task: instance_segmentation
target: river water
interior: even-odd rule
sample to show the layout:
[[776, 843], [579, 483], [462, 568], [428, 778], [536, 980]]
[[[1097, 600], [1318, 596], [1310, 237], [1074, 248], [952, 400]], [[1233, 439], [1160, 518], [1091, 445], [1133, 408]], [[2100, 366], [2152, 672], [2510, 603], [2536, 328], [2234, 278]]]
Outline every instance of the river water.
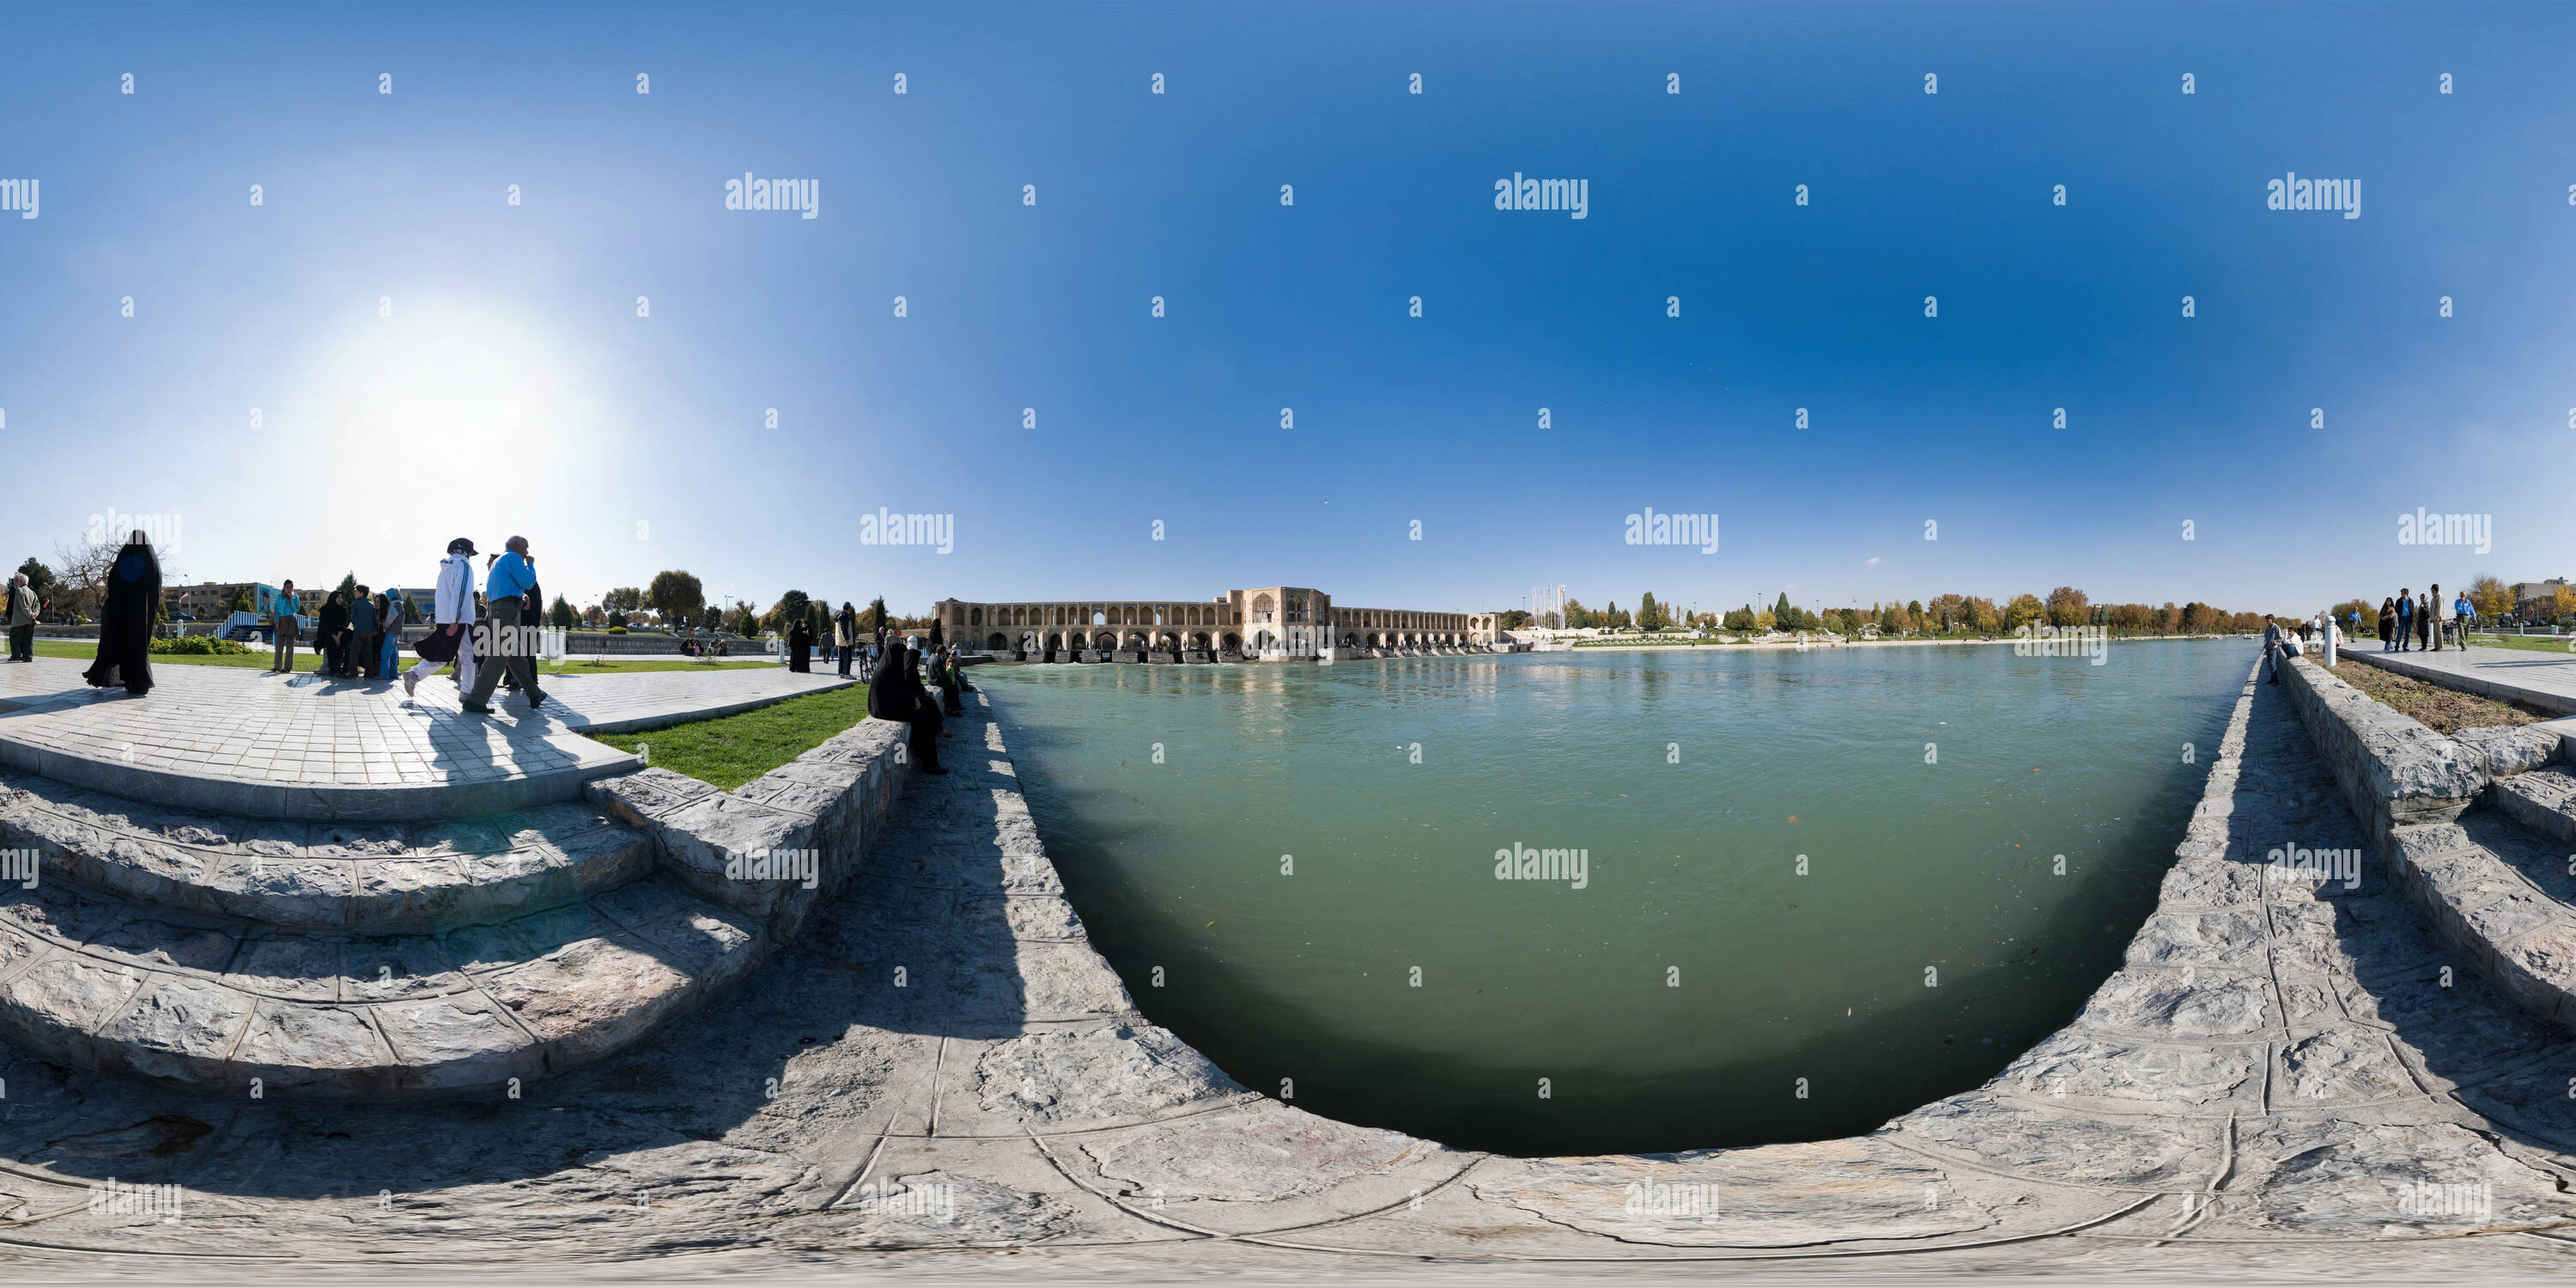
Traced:
[[1043, 837], [1095, 942], [1143, 1008], [1245, 1084], [1318, 1114], [1512, 1154], [1659, 1151], [1847, 1135], [1982, 1081], [2068, 1019], [2117, 961], [2154, 899], [2253, 653], [2246, 641], [2153, 641], [2110, 646], [2103, 659], [2015, 657], [2008, 646], [1556, 653], [1291, 665], [1037, 665], [976, 668], [1006, 727]]

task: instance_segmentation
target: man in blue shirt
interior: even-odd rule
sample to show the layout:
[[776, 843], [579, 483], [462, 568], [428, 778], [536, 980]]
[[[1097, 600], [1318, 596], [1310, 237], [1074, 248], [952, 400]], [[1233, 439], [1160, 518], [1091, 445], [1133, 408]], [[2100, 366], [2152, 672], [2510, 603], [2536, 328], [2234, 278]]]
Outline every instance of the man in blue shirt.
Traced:
[[471, 714], [489, 714], [489, 700], [505, 670], [515, 679], [533, 711], [547, 700], [537, 684], [531, 631], [523, 625], [523, 601], [534, 591], [536, 580], [526, 537], [513, 536], [486, 576], [486, 621], [480, 654], [493, 664], [482, 667], [469, 694], [464, 698], [463, 709]]

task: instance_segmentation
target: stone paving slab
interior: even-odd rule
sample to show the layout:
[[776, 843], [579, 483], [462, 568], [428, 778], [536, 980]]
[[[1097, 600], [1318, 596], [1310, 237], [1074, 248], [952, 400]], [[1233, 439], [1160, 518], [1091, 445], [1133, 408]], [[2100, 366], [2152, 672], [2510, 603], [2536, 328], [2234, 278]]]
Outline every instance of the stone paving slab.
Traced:
[[245, 668], [173, 665], [156, 668], [157, 687], [143, 699], [85, 685], [75, 660], [43, 659], [0, 667], [0, 765], [152, 804], [256, 818], [402, 821], [470, 817], [578, 798], [585, 782], [641, 768], [641, 758], [592, 741], [583, 732], [637, 729], [743, 710], [852, 683], [832, 675], [791, 673], [782, 668], [572, 675], [547, 678], [548, 705], [532, 714], [517, 698], [498, 699], [492, 717], [467, 716], [452, 681], [434, 676], [407, 698], [397, 682], [275, 676]]
[[[2265, 879], [2262, 849], [2288, 838], [2317, 848], [2370, 845], [2280, 689], [2245, 685], [2149, 930], [2075, 1021], [1982, 1086], [1843, 1141], [1654, 1154], [1516, 1160], [1316, 1118], [1237, 1086], [1179, 1039], [1147, 1022], [1072, 921], [1046, 909], [1062, 891], [1025, 821], [989, 705], [951, 726], [951, 777], [914, 780], [863, 871], [755, 981], [588, 1070], [532, 1086], [527, 1098], [404, 1106], [218, 1103], [47, 1067], [21, 1048], [0, 1049], [10, 1108], [0, 1118], [0, 1210], [23, 1257], [54, 1263], [69, 1249], [115, 1250], [128, 1273], [220, 1273], [223, 1256], [263, 1274], [561, 1265], [898, 1274], [1172, 1273], [1669, 1275], [1724, 1263], [1920, 1273], [2566, 1273], [2575, 1250], [2576, 1105], [2565, 1093], [2576, 1045], [2517, 1009], [2445, 945], [2374, 861], [2358, 890]], [[91, 1217], [80, 1210], [85, 1183], [106, 1176], [187, 1186], [185, 1219]], [[2472, 1213], [2407, 1200], [2416, 1185], [2482, 1185], [2488, 1206]]]

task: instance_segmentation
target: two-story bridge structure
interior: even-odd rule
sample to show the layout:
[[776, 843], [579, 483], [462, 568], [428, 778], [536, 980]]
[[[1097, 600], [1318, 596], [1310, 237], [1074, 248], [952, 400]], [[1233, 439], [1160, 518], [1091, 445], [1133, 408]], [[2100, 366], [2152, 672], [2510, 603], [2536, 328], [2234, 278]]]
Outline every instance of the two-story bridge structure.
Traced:
[[1494, 651], [1499, 647], [1498, 614], [1336, 607], [1327, 594], [1311, 588], [1270, 587], [1233, 590], [1205, 601], [1106, 600], [1010, 602], [939, 601], [933, 608], [950, 640], [1031, 661], [1151, 661], [1174, 662], [1291, 661]]

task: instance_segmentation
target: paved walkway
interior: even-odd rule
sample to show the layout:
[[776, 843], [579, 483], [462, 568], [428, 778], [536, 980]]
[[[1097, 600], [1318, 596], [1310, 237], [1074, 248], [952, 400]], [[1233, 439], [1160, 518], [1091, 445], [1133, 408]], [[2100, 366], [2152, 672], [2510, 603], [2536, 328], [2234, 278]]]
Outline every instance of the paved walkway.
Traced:
[[2345, 647], [2340, 652], [2399, 672], [2488, 696], [2517, 700], [2561, 714], [2576, 714], [2576, 651], [2552, 652], [2485, 646], [2427, 651], [2381, 652], [2372, 641]]
[[[382, 1107], [191, 1097], [0, 1053], [9, 1106], [0, 1123], [0, 1244], [58, 1265], [68, 1249], [117, 1254], [96, 1271], [206, 1277], [316, 1273], [364, 1259], [375, 1274], [590, 1263], [594, 1274], [650, 1257], [656, 1271], [889, 1272], [1401, 1276], [1504, 1265], [1565, 1275], [1678, 1274], [1721, 1262], [1960, 1273], [2566, 1274], [2576, 1263], [2566, 1179], [2576, 1173], [2576, 1042], [2530, 1019], [2449, 958], [2410, 904], [2369, 869], [2359, 890], [2264, 880], [2269, 846], [2367, 847], [2279, 688], [2246, 686], [2155, 914], [2078, 1018], [1985, 1085], [1843, 1141], [1658, 1155], [1514, 1159], [1320, 1119], [1239, 1087], [1178, 1039], [1145, 1021], [1088, 940], [1039, 842], [988, 698], [951, 726], [950, 777], [914, 780], [857, 886], [727, 1000], [602, 1066], [530, 1085], [523, 1100]], [[106, 1179], [186, 1187], [182, 1219], [89, 1214], [87, 1185]]]
[[70, 783], [168, 806], [268, 818], [408, 820], [472, 816], [574, 798], [587, 780], [640, 767], [638, 759], [581, 734], [622, 731], [741, 710], [847, 683], [834, 676], [766, 668], [575, 675], [547, 678], [549, 704], [532, 715], [516, 697], [499, 700], [491, 717], [466, 716], [452, 681], [433, 677], [408, 699], [396, 681], [335, 680], [308, 674], [282, 677], [244, 668], [179, 665], [155, 667], [156, 688], [142, 699], [87, 686], [78, 661], [40, 658], [35, 663], [0, 665], [0, 763]]

